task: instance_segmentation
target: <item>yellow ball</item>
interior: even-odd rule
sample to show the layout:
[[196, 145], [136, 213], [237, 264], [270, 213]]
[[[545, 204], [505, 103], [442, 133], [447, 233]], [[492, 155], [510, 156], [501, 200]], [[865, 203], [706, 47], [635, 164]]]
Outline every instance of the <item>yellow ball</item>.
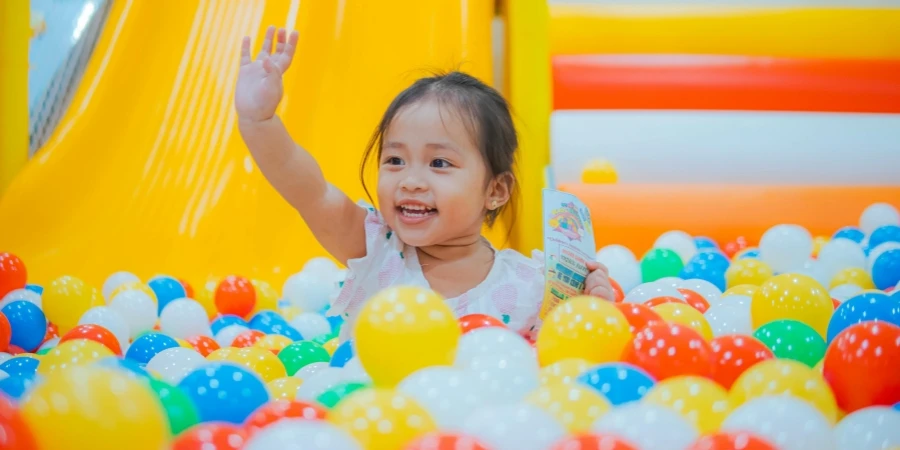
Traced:
[[815, 329], [823, 338], [827, 333], [827, 329], [833, 310], [833, 303], [827, 290], [814, 279], [806, 275], [794, 274], [782, 274], [773, 277], [761, 285], [759, 290], [754, 294], [751, 304], [751, 317], [754, 330], [769, 322], [782, 319], [793, 319], [804, 323]]
[[115, 355], [109, 348], [95, 341], [84, 339], [74, 339], [61, 343], [44, 355], [37, 369], [38, 374], [47, 375], [57, 371], [63, 371], [71, 369], [74, 367], [88, 365], [100, 359], [113, 356]]
[[293, 343], [293, 340], [285, 336], [277, 334], [270, 334], [261, 338], [252, 345], [255, 347], [265, 349], [277, 355], [277, 353], [287, 346]]
[[840, 270], [832, 279], [830, 283], [830, 287], [831, 289], [844, 284], [851, 284], [856, 285], [863, 289], [875, 289], [874, 283], [871, 277], [864, 269], [856, 267], [851, 267]]
[[358, 441], [361, 448], [372, 449], [400, 449], [417, 437], [436, 430], [436, 426], [427, 411], [410, 396], [391, 389], [371, 388], [353, 392], [339, 402], [328, 414], [327, 420], [345, 431]]
[[118, 294], [125, 291], [130, 290], [137, 290], [146, 293], [154, 302], [158, 302], [155, 292], [151, 288], [145, 284], [139, 281], [135, 281], [133, 282], [127, 282], [122, 284], [112, 291], [108, 300], [111, 301]]
[[838, 409], [834, 395], [820, 372], [799, 362], [785, 359], [775, 359], [760, 362], [750, 367], [736, 380], [731, 389], [730, 396], [733, 407], [737, 407], [751, 399], [763, 396], [780, 395], [789, 395], [807, 401], [819, 410], [832, 423], [836, 422]]
[[613, 362], [619, 359], [624, 348], [632, 337], [627, 319], [612, 303], [595, 297], [580, 296], [569, 299], [559, 304], [550, 311], [543, 323], [536, 342], [538, 357], [541, 366], [546, 366], [568, 358], [579, 358], [594, 363]]
[[610, 161], [603, 159], [595, 159], [588, 162], [582, 173], [582, 182], [589, 184], [609, 184], [616, 183], [618, 178], [616, 169]]
[[751, 285], [758, 286], [773, 276], [774, 273], [770, 266], [764, 262], [753, 258], [746, 258], [734, 261], [726, 271], [725, 275], [726, 283], [729, 288], [740, 285]]
[[586, 371], [591, 367], [591, 363], [586, 360], [578, 358], [571, 358], [561, 360], [540, 369], [539, 375], [540, 385], [545, 386], [559, 384], [567, 384], [575, 382], [578, 376]]
[[339, 339], [337, 338], [333, 338], [323, 343], [322, 346], [327, 352], [328, 350], [329, 355], [332, 355], [339, 345]]
[[96, 289], [77, 278], [69, 276], [63, 276], [51, 282], [44, 290], [42, 297], [42, 308], [48, 320], [56, 324], [61, 336], [76, 326], [81, 316], [89, 309], [95, 306], [100, 306], [104, 303], [102, 297]]
[[525, 401], [544, 410], [554, 417], [570, 433], [576, 434], [590, 431], [593, 422], [611, 410], [611, 405], [607, 399], [591, 388], [576, 383], [541, 386], [526, 397]]
[[651, 308], [667, 322], [688, 327], [698, 332], [707, 341], [711, 341], [714, 337], [712, 329], [710, 325], [703, 315], [696, 309], [689, 305], [681, 303], [671, 302], [657, 305]]
[[255, 287], [256, 295], [256, 302], [252, 311], [248, 317], [250, 317], [263, 310], [277, 311], [278, 305], [279, 294], [268, 282], [254, 279], [250, 283]]
[[263, 381], [267, 383], [279, 378], [287, 377], [286, 369], [279, 358], [271, 352], [265, 349], [256, 347], [247, 347], [238, 349], [233, 353], [229, 354], [227, 360], [245, 367], [252, 372], [258, 375]]
[[759, 286], [755, 285], [745, 284], [740, 284], [727, 289], [721, 296], [720, 298], [725, 298], [729, 296], [735, 295], [739, 295], [746, 296], [752, 298], [755, 293], [759, 290]]
[[667, 407], [672, 409], [693, 424], [702, 435], [717, 431], [722, 423], [732, 410], [728, 392], [718, 384], [706, 378], [694, 376], [678, 376], [661, 381], [648, 392], [643, 401]]
[[218, 280], [214, 278], [209, 278], [205, 284], [196, 289], [194, 294], [196, 298], [195, 299], [204, 309], [210, 319], [214, 318], [219, 314], [214, 302], [215, 292], [218, 282]]
[[286, 306], [279, 309], [279, 312], [286, 321], [290, 321], [298, 315], [302, 313], [302, 311], [299, 307], [295, 306]]
[[452, 365], [461, 331], [453, 312], [440, 295], [430, 290], [416, 287], [400, 286], [385, 289], [370, 298], [360, 311], [354, 329], [356, 355], [371, 377], [375, 385], [381, 387], [393, 387], [408, 375], [424, 367], [439, 365]]
[[179, 346], [184, 348], [193, 349], [193, 346], [185, 340], [180, 338], [177, 338], [173, 337], [179, 345]]
[[287, 400], [294, 400], [296, 397], [297, 391], [302, 384], [304, 380], [294, 377], [282, 377], [267, 383], [267, 389], [272, 400], [282, 399]]
[[40, 449], [64, 449], [77, 447], [88, 443], [92, 450], [122, 449], [139, 450], [159, 450], [168, 446], [170, 435], [166, 416], [157, 398], [145, 383], [120, 371], [92, 366], [88, 366], [50, 373], [43, 382], [37, 384], [21, 404], [21, 412], [38, 443]]
[[817, 257], [822, 248], [831, 240], [827, 237], [821, 236], [817, 236], [813, 239], [813, 243], [812, 256]]
[[231, 347], [224, 347], [219, 349], [215, 350], [207, 355], [206, 360], [211, 362], [216, 361], [230, 361], [231, 356], [237, 352], [239, 348]]

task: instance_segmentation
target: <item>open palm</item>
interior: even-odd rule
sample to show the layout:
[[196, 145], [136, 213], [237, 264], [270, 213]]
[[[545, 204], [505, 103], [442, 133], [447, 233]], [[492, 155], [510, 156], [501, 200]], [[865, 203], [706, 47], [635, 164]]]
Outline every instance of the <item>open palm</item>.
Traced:
[[[292, 62], [298, 39], [298, 34], [295, 30], [287, 38], [285, 29], [281, 28], [276, 31], [271, 25], [266, 31], [262, 48], [255, 61], [250, 58], [250, 37], [244, 37], [242, 41], [240, 67], [235, 94], [235, 107], [239, 118], [243, 120], [260, 121], [273, 117], [283, 95], [282, 75], [287, 71]], [[274, 39], [276, 43], [274, 54], [272, 50]]]

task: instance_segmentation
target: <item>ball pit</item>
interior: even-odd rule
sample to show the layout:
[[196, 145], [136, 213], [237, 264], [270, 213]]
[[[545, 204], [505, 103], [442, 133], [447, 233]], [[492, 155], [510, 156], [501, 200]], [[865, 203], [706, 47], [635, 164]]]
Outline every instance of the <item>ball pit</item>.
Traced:
[[510, 330], [498, 318], [477, 314], [457, 318], [439, 295], [421, 288], [390, 287], [368, 300], [352, 326], [327, 315], [327, 298], [335, 294], [343, 273], [327, 259], [314, 259], [284, 284], [282, 296], [267, 282], [232, 274], [197, 286], [167, 274], [144, 281], [129, 272], [112, 273], [98, 289], [75, 277], [64, 275], [44, 285], [28, 284], [26, 261], [0, 252], [0, 448], [49, 449], [89, 440], [95, 448], [254, 449], [600, 449], [860, 449], [900, 447], [900, 230], [886, 205], [875, 205], [863, 214], [860, 225], [838, 229], [830, 238], [810, 236], [800, 225], [777, 225], [760, 237], [759, 246], [744, 236], [723, 244], [677, 230], [663, 234], [641, 259], [620, 245], [599, 249], [597, 259], [607, 265], [619, 291], [615, 303], [589, 297], [572, 298], [549, 311], [533, 341]]

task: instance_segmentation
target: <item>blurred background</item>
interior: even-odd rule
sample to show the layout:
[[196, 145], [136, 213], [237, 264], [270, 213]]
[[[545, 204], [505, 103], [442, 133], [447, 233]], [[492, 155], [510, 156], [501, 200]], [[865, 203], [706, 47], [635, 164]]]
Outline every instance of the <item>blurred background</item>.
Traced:
[[130, 270], [142, 278], [168, 272], [200, 284], [234, 272], [280, 284], [312, 257], [325, 255], [297, 215], [264, 181], [236, 132], [232, 99], [240, 37], [250, 34], [256, 46], [269, 23], [301, 32], [296, 66], [286, 75], [286, 97], [279, 110], [293, 136], [316, 156], [329, 178], [355, 198], [363, 198], [358, 169], [363, 147], [389, 100], [428, 69], [463, 69], [498, 87], [511, 102], [522, 138], [518, 167], [522, 184], [519, 217], [503, 219], [488, 235], [495, 243], [528, 251], [541, 246], [540, 189], [554, 187], [577, 193], [592, 209], [598, 247], [617, 242], [640, 255], [665, 231], [676, 229], [726, 242], [740, 238], [754, 241], [776, 223], [799, 223], [818, 236], [856, 222], [865, 207], [876, 202], [900, 203], [900, 1], [783, 0], [779, 1], [475, 0], [308, 1], [296, 0], [8, 0], [0, 8], [0, 246], [29, 262], [29, 276], [41, 284], [67, 273], [99, 286], [115, 270]]

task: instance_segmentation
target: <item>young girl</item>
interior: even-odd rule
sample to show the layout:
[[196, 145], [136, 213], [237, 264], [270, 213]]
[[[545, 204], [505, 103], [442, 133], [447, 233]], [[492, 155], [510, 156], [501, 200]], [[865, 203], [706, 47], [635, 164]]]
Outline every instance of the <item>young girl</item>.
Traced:
[[[293, 141], [275, 112], [283, 93], [282, 76], [292, 62], [298, 33], [286, 37], [285, 29], [268, 28], [258, 59], [250, 60], [250, 38], [243, 38], [241, 53], [241, 66], [235, 93], [240, 132], [265, 177], [290, 204], [297, 209], [323, 247], [348, 268], [345, 284], [328, 312], [348, 319], [341, 338], [348, 338], [355, 317], [367, 299], [381, 289], [393, 285], [425, 286], [441, 294], [458, 316], [480, 312], [500, 319], [510, 328], [526, 335], [535, 333], [544, 289], [543, 257], [538, 252], [530, 259], [513, 250], [497, 250], [480, 234], [483, 222], [491, 225], [512, 199], [516, 185], [512, 168], [518, 140], [507, 104], [500, 94], [473, 77], [457, 72], [418, 80], [392, 100], [365, 152], [363, 166], [374, 152], [378, 162], [377, 197], [381, 210], [356, 205], [338, 188], [328, 183], [313, 157]], [[592, 262], [584, 293], [608, 299], [614, 298], [605, 266]]]

